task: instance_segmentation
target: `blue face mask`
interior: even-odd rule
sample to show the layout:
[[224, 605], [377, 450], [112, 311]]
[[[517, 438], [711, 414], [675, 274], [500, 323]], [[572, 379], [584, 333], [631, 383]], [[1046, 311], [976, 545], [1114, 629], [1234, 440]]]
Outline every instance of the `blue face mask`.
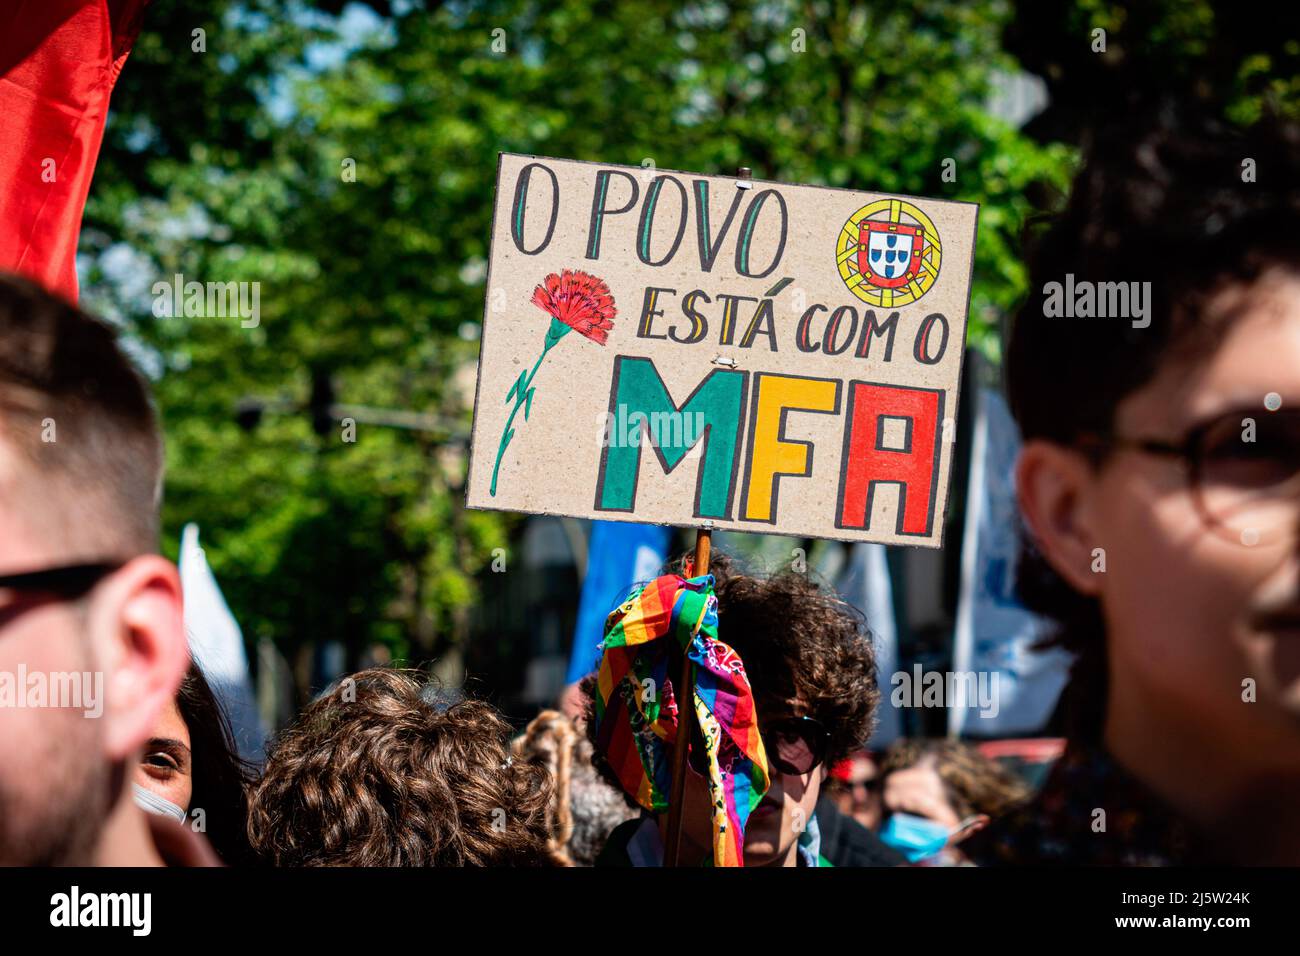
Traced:
[[887, 844], [903, 853], [909, 863], [914, 863], [937, 855], [945, 847], [952, 832], [944, 825], [919, 816], [898, 812], [890, 816], [880, 832], [881, 839]]

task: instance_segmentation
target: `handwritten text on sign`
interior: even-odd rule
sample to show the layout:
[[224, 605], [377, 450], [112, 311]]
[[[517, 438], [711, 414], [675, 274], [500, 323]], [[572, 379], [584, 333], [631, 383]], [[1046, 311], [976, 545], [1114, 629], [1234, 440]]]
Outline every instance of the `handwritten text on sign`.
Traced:
[[498, 175], [468, 493], [470, 507], [857, 540], [939, 546], [948, 487], [977, 215], [973, 204], [505, 154]]

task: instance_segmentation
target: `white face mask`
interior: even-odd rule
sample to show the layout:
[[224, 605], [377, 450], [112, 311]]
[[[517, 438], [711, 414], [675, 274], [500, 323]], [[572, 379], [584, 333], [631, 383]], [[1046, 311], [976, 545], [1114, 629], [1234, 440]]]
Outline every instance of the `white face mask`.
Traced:
[[170, 817], [183, 824], [186, 820], [186, 811], [179, 806], [161, 797], [138, 784], [133, 784], [134, 798], [136, 805], [147, 812], [158, 815]]

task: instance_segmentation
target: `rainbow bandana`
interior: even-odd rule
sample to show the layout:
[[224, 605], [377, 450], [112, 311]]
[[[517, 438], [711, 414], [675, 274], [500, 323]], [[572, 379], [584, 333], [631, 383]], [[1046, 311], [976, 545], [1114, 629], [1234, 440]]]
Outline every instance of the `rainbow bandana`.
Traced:
[[717, 639], [717, 614], [712, 575], [689, 578], [665, 574], [637, 590], [607, 617], [595, 704], [597, 744], [627, 792], [650, 812], [667, 811], [672, 778], [671, 757], [676, 738], [678, 707], [668, 669], [672, 642], [687, 652], [695, 674], [693, 704], [707, 755], [713, 820], [714, 866], [743, 866], [743, 837], [746, 821], [769, 787], [769, 776], [750, 686], [741, 660], [734, 650]]

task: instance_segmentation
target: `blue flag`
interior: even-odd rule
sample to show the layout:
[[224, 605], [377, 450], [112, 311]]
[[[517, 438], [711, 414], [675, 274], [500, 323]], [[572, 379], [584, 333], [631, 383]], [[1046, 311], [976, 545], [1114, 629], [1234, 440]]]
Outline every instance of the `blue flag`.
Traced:
[[671, 532], [667, 527], [623, 522], [593, 521], [589, 544], [586, 575], [583, 584], [574, 640], [565, 684], [573, 684], [598, 669], [600, 656], [599, 645], [603, 638], [605, 618], [630, 592], [635, 584], [654, 579], [665, 560]]

